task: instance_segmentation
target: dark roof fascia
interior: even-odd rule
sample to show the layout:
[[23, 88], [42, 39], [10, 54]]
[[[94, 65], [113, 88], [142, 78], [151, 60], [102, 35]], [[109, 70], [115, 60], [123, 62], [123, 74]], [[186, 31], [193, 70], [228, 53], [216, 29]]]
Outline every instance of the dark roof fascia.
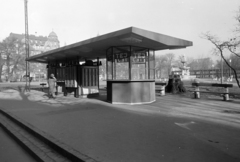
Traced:
[[52, 50], [48, 51], [38, 55], [32, 56], [26, 59], [27, 61], [40, 57], [49, 56], [53, 55], [58, 52], [65, 52], [65, 51], [76, 47], [76, 48], [82, 45], [86, 45], [90, 43], [92, 43], [109, 38], [110, 37], [119, 36], [123, 34], [126, 34], [132, 31], [132, 27], [124, 29], [117, 31], [113, 32], [99, 36], [95, 37], [82, 41], [75, 43], [62, 47]]
[[167, 35], [162, 34], [154, 32], [148, 32], [145, 30], [133, 27], [132, 30], [133, 28], [132, 32], [143, 37], [153, 40], [160, 42], [169, 46], [175, 46], [177, 43], [179, 47], [182, 46], [191, 46], [194, 44], [190, 41], [174, 37]]
[[121, 30], [115, 31], [110, 33], [95, 37], [82, 41], [75, 43], [62, 47], [52, 50], [33, 56], [25, 60], [30, 61], [38, 59], [36, 58], [46, 57], [50, 57], [58, 53], [65, 52], [68, 50], [76, 48], [80, 46], [82, 46], [97, 42], [103, 40], [108, 39], [114, 37], [119, 37], [117, 36], [123, 37], [125, 33], [126, 34], [133, 34], [138, 35], [147, 39], [149, 39], [158, 43], [161, 43], [167, 46], [165, 47], [161, 46], [157, 47], [154, 47], [154, 51], [155, 50], [176, 49], [185, 48], [188, 46], [192, 46], [194, 44], [190, 41], [186, 41], [188, 40], [181, 39], [174, 37], [169, 36], [154, 32], [141, 29], [134, 27], [130, 27]]

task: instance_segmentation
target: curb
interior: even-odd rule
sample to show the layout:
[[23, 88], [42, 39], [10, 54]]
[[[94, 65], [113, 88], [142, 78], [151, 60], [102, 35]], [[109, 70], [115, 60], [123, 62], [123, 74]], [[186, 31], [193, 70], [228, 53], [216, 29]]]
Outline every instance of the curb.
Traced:
[[[38, 139], [42, 141], [49, 146], [54, 150], [65, 157], [74, 162], [97, 162], [96, 160], [81, 153], [68, 146], [60, 141], [57, 140], [51, 136], [42, 131], [38, 129], [26, 122], [22, 120], [16, 116], [8, 112], [1, 107], [0, 108], [0, 113], [1, 113], [15, 123], [25, 130]], [[14, 134], [12, 135], [17, 137], [17, 133], [16, 135], [14, 132], [8, 131]], [[31, 150], [33, 153], [35, 152], [30, 149], [32, 148], [27, 148]], [[18, 140], [22, 143], [24, 141]], [[8, 128], [3, 128], [6, 129]]]

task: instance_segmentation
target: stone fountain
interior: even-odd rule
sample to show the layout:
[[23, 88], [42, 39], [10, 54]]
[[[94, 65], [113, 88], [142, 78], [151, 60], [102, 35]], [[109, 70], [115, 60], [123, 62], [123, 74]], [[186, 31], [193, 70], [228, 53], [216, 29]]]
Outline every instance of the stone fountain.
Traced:
[[184, 80], [195, 79], [196, 77], [197, 76], [190, 75], [190, 67], [188, 67], [185, 65], [187, 61], [186, 60], [185, 56], [183, 54], [181, 57], [180, 55], [181, 64], [182, 62], [182, 67], [179, 67], [180, 70], [181, 68], [181, 75], [180, 76], [182, 80]]

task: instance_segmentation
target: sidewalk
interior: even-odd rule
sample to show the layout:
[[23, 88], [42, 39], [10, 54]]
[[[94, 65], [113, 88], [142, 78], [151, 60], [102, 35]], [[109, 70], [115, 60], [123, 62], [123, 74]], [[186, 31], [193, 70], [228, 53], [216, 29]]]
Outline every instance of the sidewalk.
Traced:
[[72, 96], [63, 97], [61, 93], [56, 99], [49, 99], [43, 92], [32, 90], [31, 92], [21, 93], [15, 90], [5, 90], [0, 92], [0, 108], [18, 117], [37, 129], [46, 133], [50, 136], [83, 154], [84, 154], [98, 161], [102, 161], [106, 162], [111, 161], [139, 161], [207, 161], [239, 161], [240, 157], [239, 153], [240, 147], [240, 101], [236, 100], [229, 102], [224, 102], [220, 99], [214, 97], [210, 100], [196, 100], [174, 95], [169, 95], [162, 97], [157, 97], [156, 102], [148, 105], [139, 105], [135, 106], [121, 105], [114, 105], [104, 102], [104, 93], [98, 98], [75, 98]]

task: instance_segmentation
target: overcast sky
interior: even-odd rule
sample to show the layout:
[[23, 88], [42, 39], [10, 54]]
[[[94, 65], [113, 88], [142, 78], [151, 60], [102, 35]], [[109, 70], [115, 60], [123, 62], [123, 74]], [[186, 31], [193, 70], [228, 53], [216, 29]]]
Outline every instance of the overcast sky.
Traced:
[[[222, 39], [226, 39], [231, 37], [233, 28], [236, 23], [234, 17], [240, 5], [240, 0], [28, 0], [29, 30], [29, 34], [35, 34], [44, 36], [48, 36], [52, 30], [57, 34], [62, 47], [66, 42], [67, 45], [97, 36], [129, 27], [133, 26], [139, 28], [164, 34], [179, 38], [188, 40], [193, 42], [193, 46], [185, 49], [168, 51], [168, 49], [157, 53], [162, 54], [171, 52], [180, 55], [190, 56], [196, 58], [207, 57], [211, 54], [212, 44], [200, 37], [201, 33], [209, 31], [214, 34], [218, 35]], [[20, 34], [25, 32], [24, 21], [24, 0], [0, 0], [0, 18], [1, 22], [0, 29], [0, 41], [8, 36], [11, 32]]]

